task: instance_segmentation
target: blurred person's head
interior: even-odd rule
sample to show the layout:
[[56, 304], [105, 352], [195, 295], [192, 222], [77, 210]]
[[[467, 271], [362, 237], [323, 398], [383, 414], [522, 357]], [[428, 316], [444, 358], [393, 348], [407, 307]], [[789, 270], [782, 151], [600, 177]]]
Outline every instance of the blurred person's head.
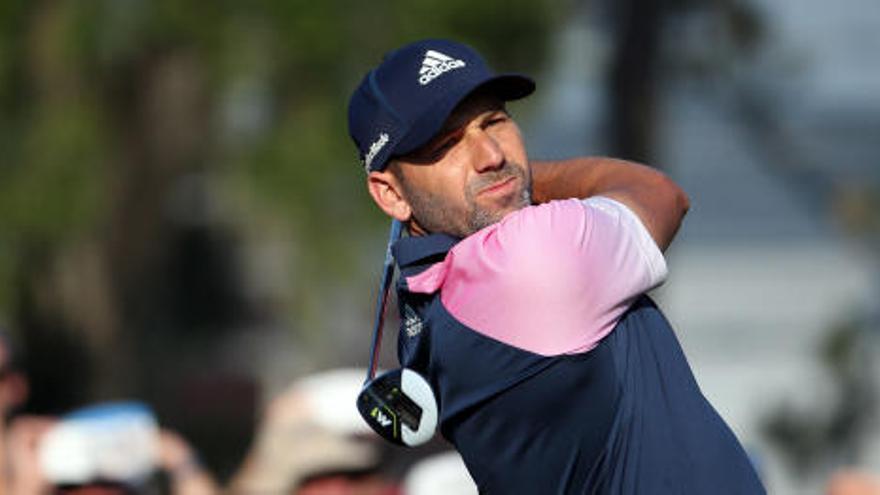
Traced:
[[4, 420], [13, 412], [24, 405], [27, 399], [29, 389], [26, 377], [19, 367], [17, 353], [14, 344], [6, 333], [0, 330], [0, 413]]
[[296, 495], [390, 495], [398, 493], [395, 482], [382, 473], [382, 446], [377, 435], [363, 422], [356, 409], [355, 399], [363, 383], [363, 370], [339, 369], [313, 374], [297, 380], [286, 390], [269, 403], [259, 428], [258, 436], [242, 468], [233, 480], [233, 492], [288, 493]]
[[425, 458], [414, 464], [406, 474], [404, 480], [404, 494], [409, 495], [444, 495], [448, 494], [463, 495], [478, 495], [478, 488], [470, 475], [459, 453], [455, 451], [448, 451]]

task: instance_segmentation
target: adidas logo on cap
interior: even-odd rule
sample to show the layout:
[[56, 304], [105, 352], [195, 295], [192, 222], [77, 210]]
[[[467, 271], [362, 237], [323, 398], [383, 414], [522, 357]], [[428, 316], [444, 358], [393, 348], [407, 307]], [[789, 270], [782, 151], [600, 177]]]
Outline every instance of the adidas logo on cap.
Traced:
[[428, 50], [425, 55], [420, 71], [419, 82], [423, 87], [442, 74], [451, 70], [460, 68], [466, 65], [464, 61], [452, 58], [442, 53], [432, 50]]

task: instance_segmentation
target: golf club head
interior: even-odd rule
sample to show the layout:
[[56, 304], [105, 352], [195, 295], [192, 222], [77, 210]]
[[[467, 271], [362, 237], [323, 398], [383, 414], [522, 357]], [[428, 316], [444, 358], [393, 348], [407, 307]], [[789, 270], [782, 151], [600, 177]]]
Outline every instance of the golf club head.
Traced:
[[358, 397], [357, 404], [360, 414], [373, 430], [385, 439], [395, 444], [412, 447], [426, 443], [432, 438], [438, 423], [437, 402], [429, 383], [419, 374], [407, 368], [401, 368], [386, 372], [368, 381], [364, 386]]

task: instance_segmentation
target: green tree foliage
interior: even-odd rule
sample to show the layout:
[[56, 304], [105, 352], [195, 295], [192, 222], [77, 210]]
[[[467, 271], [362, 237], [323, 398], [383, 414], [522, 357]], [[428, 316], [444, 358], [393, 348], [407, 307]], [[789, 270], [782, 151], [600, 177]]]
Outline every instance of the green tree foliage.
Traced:
[[[340, 310], [329, 305], [362, 302], [366, 322], [372, 305], [363, 281], [373, 287], [374, 272], [362, 274], [365, 256], [378, 257], [385, 222], [366, 195], [363, 173], [347, 134], [346, 99], [366, 71], [390, 49], [406, 41], [428, 37], [452, 37], [475, 45], [500, 69], [534, 71], [541, 67], [549, 32], [569, 8], [567, 0], [429, 0], [384, 2], [276, 0], [194, 2], [177, 0], [7, 0], [0, 3], [0, 323], [21, 337], [31, 354], [32, 411], [59, 411], [84, 401], [123, 396], [143, 397], [205, 449], [203, 453], [221, 474], [235, 464], [248, 437], [249, 381], [217, 382], [210, 386], [236, 405], [189, 422], [194, 370], [222, 377], [224, 364], [233, 360], [222, 336], [249, 324], [240, 304], [247, 262], [233, 246], [237, 240], [284, 239], [289, 272], [277, 300], [259, 307], [261, 318], [294, 330], [306, 342], [333, 340], [337, 354], [346, 352], [322, 316]], [[187, 224], [187, 213], [198, 219], [198, 204], [214, 205], [209, 226]], [[320, 354], [309, 348], [299, 353], [322, 365]], [[174, 198], [192, 189], [201, 193], [181, 203]]]
[[[339, 280], [358, 260], [353, 255], [364, 241], [381, 235], [383, 221], [364, 191], [363, 176], [346, 131], [346, 99], [365, 72], [391, 47], [422, 37], [453, 37], [475, 45], [500, 69], [539, 70], [551, 29], [570, 10], [566, 0], [467, 1], [463, 0], [388, 1], [384, 2], [277, 0], [190, 2], [175, 0], [11, 0], [0, 3], [0, 320], [27, 331], [26, 311], [53, 312], [52, 320], [77, 328], [101, 326], [107, 347], [123, 353], [125, 346], [111, 336], [141, 328], [142, 309], [131, 305], [162, 283], [144, 283], [162, 266], [155, 261], [169, 248], [164, 207], [176, 184], [188, 174], [208, 175], [233, 202], [238, 215], [228, 222], [244, 236], [268, 225], [287, 231], [295, 243], [289, 249], [299, 274], [290, 299], [299, 301], [293, 312], [319, 306], [310, 288], [319, 282], [319, 266], [333, 267], [328, 277]], [[83, 285], [64, 296], [60, 281], [73, 278]], [[22, 300], [38, 306], [24, 311]]]

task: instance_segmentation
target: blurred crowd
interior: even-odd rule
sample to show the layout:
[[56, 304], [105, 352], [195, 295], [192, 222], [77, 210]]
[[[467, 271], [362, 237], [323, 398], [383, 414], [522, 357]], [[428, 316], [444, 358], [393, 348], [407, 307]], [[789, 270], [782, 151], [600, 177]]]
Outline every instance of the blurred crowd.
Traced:
[[20, 413], [29, 396], [28, 378], [18, 365], [7, 336], [0, 335], [0, 437], [0, 495], [147, 495], [280, 494], [303, 495], [411, 495], [474, 494], [478, 493], [459, 456], [443, 445], [428, 451], [419, 461], [406, 464], [405, 469], [388, 469], [402, 450], [384, 445], [359, 417], [354, 402], [363, 380], [363, 370], [335, 369], [299, 378], [266, 405], [248, 451], [242, 453], [242, 463], [228, 480], [220, 482], [182, 435], [166, 427], [147, 404], [136, 401], [105, 402], [87, 405], [54, 418]]
[[[28, 378], [19, 366], [7, 336], [0, 334], [0, 495], [277, 495], [472, 495], [478, 492], [459, 455], [443, 444], [416, 456], [420, 459], [405, 464], [405, 469], [388, 469], [395, 455], [412, 456], [411, 452], [385, 445], [359, 417], [353, 402], [362, 384], [363, 371], [354, 369], [329, 370], [299, 378], [266, 405], [248, 451], [242, 453], [242, 462], [230, 478], [223, 483], [200, 461], [198, 452], [180, 434], [165, 427], [148, 405], [137, 401], [106, 402], [88, 405], [54, 418], [20, 413], [29, 396]], [[880, 478], [858, 471], [843, 470], [834, 474], [826, 485], [825, 495], [880, 495]]]

